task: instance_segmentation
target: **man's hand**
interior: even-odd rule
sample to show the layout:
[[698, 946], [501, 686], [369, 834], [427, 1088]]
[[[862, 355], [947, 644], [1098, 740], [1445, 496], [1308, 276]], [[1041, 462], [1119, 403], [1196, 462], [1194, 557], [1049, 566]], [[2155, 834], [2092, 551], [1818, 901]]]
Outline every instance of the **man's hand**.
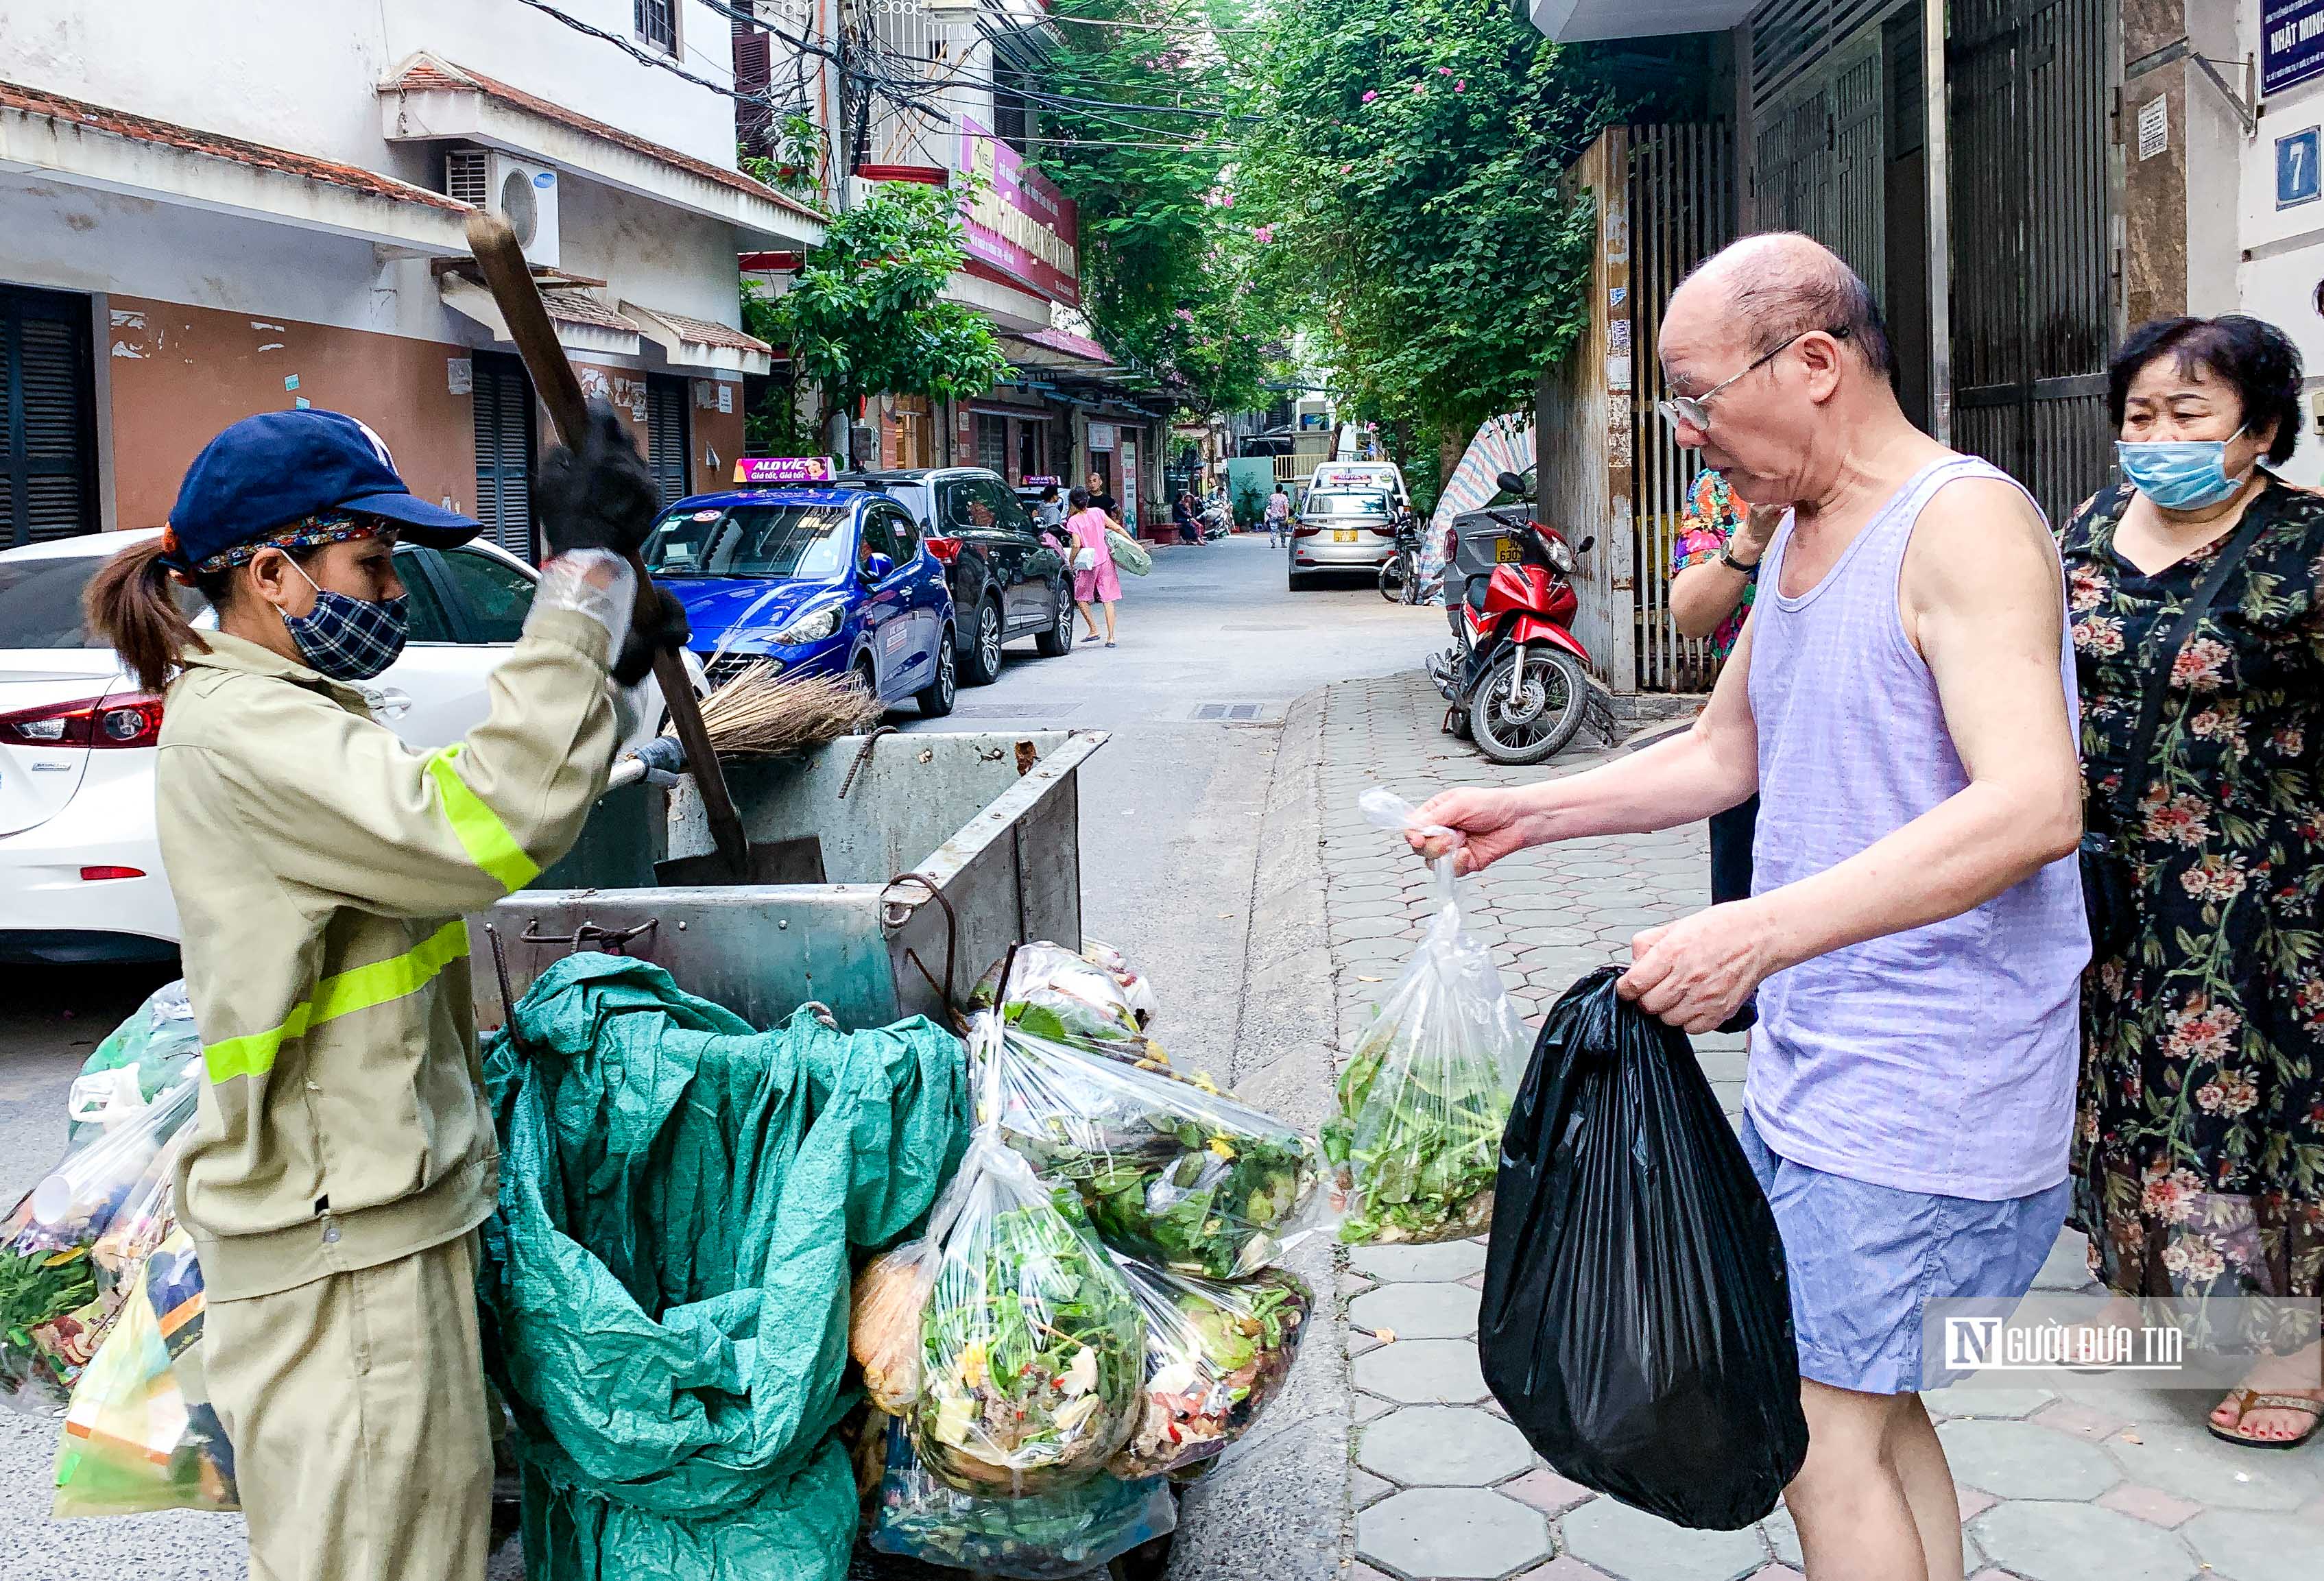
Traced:
[[1633, 963], [1618, 983], [1618, 992], [1656, 1017], [1692, 1034], [1713, 1031], [1735, 1014], [1765, 978], [1781, 967], [1762, 910], [1748, 900], [1718, 905], [1671, 924], [1642, 931], [1633, 937]]
[[648, 608], [636, 614], [619, 656], [608, 673], [623, 688], [638, 685], [650, 670], [658, 651], [681, 651], [690, 641], [692, 632], [682, 605], [666, 589], [649, 584]]
[[1478, 872], [1491, 863], [1538, 841], [1530, 832], [1523, 793], [1515, 790], [1463, 787], [1439, 793], [1417, 809], [1417, 823], [1450, 829], [1462, 838], [1456, 841], [1416, 828], [1406, 831], [1406, 839], [1415, 850], [1433, 861], [1450, 851], [1455, 856], [1455, 872], [1463, 875]]
[[557, 446], [541, 461], [533, 492], [536, 514], [551, 556], [579, 549], [604, 549], [621, 556], [636, 552], [643, 544], [659, 510], [659, 495], [650, 473], [611, 405], [598, 398], [590, 401], [588, 427], [576, 451]]

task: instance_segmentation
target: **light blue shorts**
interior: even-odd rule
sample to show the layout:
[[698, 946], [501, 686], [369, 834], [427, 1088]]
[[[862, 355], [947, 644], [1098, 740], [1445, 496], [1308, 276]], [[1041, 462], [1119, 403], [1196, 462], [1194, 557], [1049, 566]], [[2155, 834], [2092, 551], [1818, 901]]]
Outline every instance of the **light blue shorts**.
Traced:
[[1747, 1157], [1770, 1202], [1784, 1246], [1801, 1374], [1826, 1385], [1869, 1393], [1894, 1394], [1944, 1386], [1953, 1375], [1923, 1375], [1923, 1310], [1932, 1300], [1974, 1297], [2019, 1298], [2027, 1291], [2060, 1234], [2070, 1198], [2070, 1181], [2023, 1198], [1989, 1201], [1904, 1190], [1829, 1174], [1775, 1156], [1746, 1116], [1739, 1136]]

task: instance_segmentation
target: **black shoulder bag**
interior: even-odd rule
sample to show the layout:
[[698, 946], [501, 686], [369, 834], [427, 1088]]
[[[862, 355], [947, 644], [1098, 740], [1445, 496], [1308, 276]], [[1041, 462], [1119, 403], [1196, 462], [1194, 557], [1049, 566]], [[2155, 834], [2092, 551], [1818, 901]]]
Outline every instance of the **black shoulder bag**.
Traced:
[[2176, 660], [2246, 550], [2266, 524], [2259, 499], [2246, 507], [2246, 517], [2188, 600], [2160, 651], [2160, 663], [2144, 687], [2138, 724], [2119, 787], [2108, 802], [2090, 804], [2079, 852], [2084, 904], [2095, 961], [2120, 954], [2135, 935], [2139, 921], [2136, 880], [2126, 848], [2138, 799], [2153, 777], [2148, 767]]

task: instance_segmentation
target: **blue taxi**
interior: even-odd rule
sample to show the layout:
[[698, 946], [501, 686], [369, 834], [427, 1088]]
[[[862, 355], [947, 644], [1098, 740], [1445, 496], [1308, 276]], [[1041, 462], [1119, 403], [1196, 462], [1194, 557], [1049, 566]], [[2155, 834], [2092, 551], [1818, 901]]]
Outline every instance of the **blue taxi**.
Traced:
[[929, 717], [951, 713], [955, 694], [954, 614], [945, 567], [926, 547], [912, 516], [876, 491], [858, 486], [751, 487], [683, 499], [667, 509], [642, 550], [647, 570], [686, 609], [696, 651], [715, 685], [764, 660], [783, 674], [853, 676], [887, 706], [914, 699]]

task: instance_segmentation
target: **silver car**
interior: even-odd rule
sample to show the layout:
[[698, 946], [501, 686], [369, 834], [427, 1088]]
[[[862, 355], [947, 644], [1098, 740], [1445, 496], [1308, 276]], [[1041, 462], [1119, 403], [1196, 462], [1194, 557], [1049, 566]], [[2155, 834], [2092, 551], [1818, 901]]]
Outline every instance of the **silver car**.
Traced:
[[1386, 492], [1376, 489], [1316, 489], [1307, 492], [1296, 512], [1287, 569], [1287, 586], [1295, 590], [1309, 584], [1314, 572], [1344, 571], [1374, 572], [1395, 553], [1394, 508]]

